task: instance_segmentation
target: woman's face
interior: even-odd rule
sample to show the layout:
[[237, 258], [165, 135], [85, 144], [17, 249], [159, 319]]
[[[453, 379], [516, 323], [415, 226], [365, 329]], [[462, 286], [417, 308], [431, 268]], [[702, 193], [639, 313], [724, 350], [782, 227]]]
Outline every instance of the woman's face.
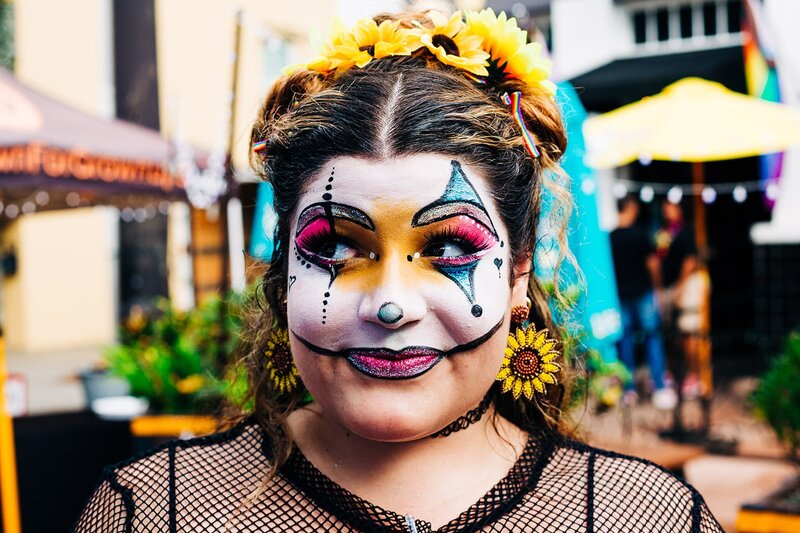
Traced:
[[485, 180], [473, 166], [445, 155], [429, 154], [376, 161], [343, 156], [330, 162], [311, 178], [302, 192], [292, 221], [288, 281], [288, 322], [293, 355], [302, 378], [323, 414], [359, 436], [384, 441], [406, 441], [432, 434], [477, 405], [491, 385], [501, 364], [509, 326], [509, 309], [524, 302], [527, 276], [519, 276], [512, 290], [509, 281], [511, 270], [508, 237]]

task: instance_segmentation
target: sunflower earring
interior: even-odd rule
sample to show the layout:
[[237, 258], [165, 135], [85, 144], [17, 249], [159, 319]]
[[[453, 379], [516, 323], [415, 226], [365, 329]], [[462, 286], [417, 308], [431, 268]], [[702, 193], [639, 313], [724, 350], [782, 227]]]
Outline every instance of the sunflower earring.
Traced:
[[298, 371], [293, 361], [289, 344], [288, 330], [275, 328], [270, 333], [270, 337], [267, 341], [264, 353], [265, 357], [265, 367], [274, 389], [281, 395], [289, 394], [297, 388], [299, 376]]
[[528, 321], [529, 311], [527, 306], [515, 306], [511, 312], [512, 330], [509, 334], [504, 359], [496, 380], [502, 382], [502, 393], [510, 392], [516, 400], [523, 394], [529, 401], [533, 399], [534, 391], [543, 395], [546, 391], [545, 384], [557, 385], [557, 380], [555, 374], [561, 370], [561, 366], [555, 362], [560, 353], [554, 349], [556, 345], [556, 341], [547, 337], [547, 328], [537, 331], [534, 323], [524, 327]]

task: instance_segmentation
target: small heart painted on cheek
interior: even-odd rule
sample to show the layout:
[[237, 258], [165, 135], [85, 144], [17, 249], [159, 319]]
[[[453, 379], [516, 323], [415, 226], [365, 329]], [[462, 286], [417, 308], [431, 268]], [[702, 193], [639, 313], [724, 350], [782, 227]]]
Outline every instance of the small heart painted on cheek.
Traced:
[[288, 289], [291, 289], [293, 285], [296, 281], [296, 276], [289, 276], [289, 280]]
[[501, 258], [495, 258], [494, 261], [493, 261], [498, 270], [498, 277], [501, 277], [501, 268], [503, 263], [503, 259]]

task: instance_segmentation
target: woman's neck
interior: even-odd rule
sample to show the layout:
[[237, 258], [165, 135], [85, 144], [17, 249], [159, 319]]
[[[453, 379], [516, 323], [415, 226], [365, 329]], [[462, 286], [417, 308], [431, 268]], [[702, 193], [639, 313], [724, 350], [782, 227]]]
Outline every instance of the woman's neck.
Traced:
[[292, 436], [305, 457], [328, 477], [347, 490], [376, 505], [401, 514], [409, 514], [430, 522], [437, 527], [456, 517], [481, 497], [506, 475], [524, 449], [528, 435], [507, 420], [494, 414], [493, 407], [477, 422], [446, 437], [427, 437], [407, 442], [380, 442], [360, 437], [316, 410], [312, 405], [293, 413], [288, 420]]

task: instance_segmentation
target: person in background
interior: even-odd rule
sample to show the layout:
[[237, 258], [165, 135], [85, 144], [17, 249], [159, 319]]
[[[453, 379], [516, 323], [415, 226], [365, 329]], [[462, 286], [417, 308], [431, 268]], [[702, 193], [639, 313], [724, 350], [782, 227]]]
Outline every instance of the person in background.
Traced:
[[657, 257], [660, 265], [659, 271], [660, 275], [656, 284], [657, 297], [662, 307], [662, 315], [667, 329], [680, 335], [685, 359], [685, 375], [682, 386], [683, 396], [689, 398], [700, 396], [699, 364], [697, 358], [697, 346], [701, 323], [702, 279], [694, 274], [698, 273], [699, 264], [698, 255], [693, 226], [685, 223], [684, 211], [680, 204], [666, 201], [662, 205], [663, 224], [655, 236]]
[[[633, 374], [635, 367], [635, 332], [640, 329], [644, 335], [644, 346], [654, 390], [652, 398], [654, 405], [660, 409], [673, 409], [677, 400], [675, 391], [665, 385], [665, 357], [661, 331], [661, 320], [654, 292], [659, 276], [659, 266], [654, 247], [645, 230], [636, 224], [640, 209], [636, 196], [629, 195], [618, 202], [619, 215], [618, 226], [611, 234], [611, 242], [622, 315], [623, 335], [619, 344], [620, 356], [627, 369]], [[636, 399], [635, 385], [630, 381], [626, 386], [625, 399], [630, 402]]]

